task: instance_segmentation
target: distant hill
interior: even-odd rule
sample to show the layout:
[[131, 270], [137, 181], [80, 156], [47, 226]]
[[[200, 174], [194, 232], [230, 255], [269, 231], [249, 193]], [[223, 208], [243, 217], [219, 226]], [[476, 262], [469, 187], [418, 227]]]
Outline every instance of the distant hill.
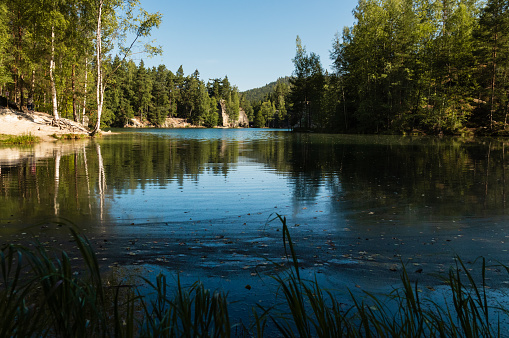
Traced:
[[243, 92], [242, 93], [247, 101], [252, 102], [263, 101], [267, 96], [267, 95], [273, 91], [277, 83], [277, 81], [282, 81], [286, 83], [289, 83], [290, 79], [290, 77], [286, 76], [288, 77], [283, 77], [262, 87], [258, 88], [251, 89]]

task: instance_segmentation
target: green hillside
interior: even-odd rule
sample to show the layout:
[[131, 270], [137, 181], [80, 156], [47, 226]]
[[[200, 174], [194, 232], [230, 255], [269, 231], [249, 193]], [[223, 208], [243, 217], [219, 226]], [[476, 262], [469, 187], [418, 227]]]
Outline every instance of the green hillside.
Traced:
[[262, 87], [252, 89], [245, 91], [241, 93], [244, 97], [246, 101], [253, 102], [257, 102], [265, 100], [268, 95], [273, 92], [276, 86], [277, 82], [278, 81], [282, 81], [288, 85], [290, 81], [290, 77], [286, 76], [288, 77], [283, 77]]

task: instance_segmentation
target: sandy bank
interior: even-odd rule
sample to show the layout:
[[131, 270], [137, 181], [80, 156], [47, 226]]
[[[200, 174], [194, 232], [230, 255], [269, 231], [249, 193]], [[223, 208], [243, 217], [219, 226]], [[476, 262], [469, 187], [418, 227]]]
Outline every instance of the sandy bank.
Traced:
[[57, 140], [51, 135], [76, 134], [88, 134], [81, 124], [75, 122], [67, 119], [60, 119], [62, 123], [60, 126], [56, 126], [52, 125], [53, 117], [49, 114], [38, 112], [33, 112], [27, 113], [13, 110], [9, 108], [0, 108], [0, 134], [14, 135], [31, 134], [38, 137], [43, 141], [53, 141]]

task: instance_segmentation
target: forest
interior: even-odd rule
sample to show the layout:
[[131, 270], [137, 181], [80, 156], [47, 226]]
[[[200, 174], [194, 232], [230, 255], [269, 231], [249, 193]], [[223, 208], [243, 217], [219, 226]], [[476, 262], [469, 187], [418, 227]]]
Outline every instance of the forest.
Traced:
[[181, 65], [175, 74], [163, 65], [146, 69], [143, 60], [137, 65], [131, 60], [127, 62], [121, 62], [120, 58], [115, 56], [111, 68], [117, 69], [105, 93], [105, 100], [106, 104], [102, 122], [105, 126], [122, 127], [128, 125], [130, 120], [136, 116], [143, 122], [147, 122], [155, 126], [161, 126], [167, 117], [176, 117], [186, 119], [190, 124], [206, 127], [214, 127], [223, 122], [219, 117], [218, 106], [222, 100], [226, 112], [232, 122], [238, 119], [240, 107], [240, 95], [237, 87], [230, 84], [227, 75], [222, 79], [211, 79], [206, 83], [201, 79], [198, 70], [186, 76]]
[[472, 131], [483, 134], [505, 135], [508, 130], [509, 94], [509, 2], [502, 0], [360, 0], [353, 11], [355, 22], [331, 39], [330, 59], [333, 71], [324, 70], [319, 55], [307, 51], [302, 41], [297, 36], [293, 75], [281, 79], [267, 87], [241, 93], [227, 78], [202, 80], [198, 70], [186, 76], [181, 66], [175, 73], [163, 66], [147, 68], [142, 60], [136, 64], [131, 58], [134, 52], [149, 56], [161, 52], [161, 48], [144, 42], [163, 19], [161, 13], [148, 13], [141, 8], [138, 0], [41, 0], [27, 2], [23, 0], [4, 0], [0, 5], [0, 93], [19, 107], [33, 107], [37, 110], [87, 123], [95, 132], [102, 127], [124, 127], [135, 116], [156, 126], [162, 125], [167, 117], [183, 118], [196, 125], [213, 127], [219, 124], [218, 108], [221, 103], [233, 121], [242, 107], [253, 126], [349, 133], [401, 133], [456, 134]]
[[345, 27], [341, 34], [336, 35], [330, 54], [335, 70], [333, 75], [323, 71], [319, 56], [307, 52], [298, 38], [296, 55], [294, 59], [295, 69], [291, 83], [289, 118], [291, 125], [338, 132], [392, 133], [422, 132], [432, 134], [474, 132], [504, 135], [507, 130], [509, 102], [509, 1], [499, 0], [478, 1], [474, 0], [360, 0], [354, 11], [355, 22], [352, 27]]
[[164, 66], [146, 68], [142, 59], [136, 64], [132, 59], [135, 54], [149, 57], [161, 53], [161, 48], [146, 42], [153, 28], [158, 28], [162, 18], [161, 13], [148, 13], [141, 8], [139, 0], [38, 0], [34, 1], [18, 0], [0, 1], [0, 94], [18, 108], [28, 108], [52, 114], [56, 118], [65, 117], [90, 126], [93, 134], [103, 127], [124, 127], [134, 116], [157, 127], [168, 117], [178, 117], [186, 119], [192, 124], [210, 127], [217, 126], [219, 119], [217, 106], [222, 105], [231, 119], [236, 119], [239, 113], [240, 96], [237, 88], [229, 83], [228, 78], [210, 80], [207, 84], [199, 78], [198, 70], [186, 76], [181, 66], [174, 74]]

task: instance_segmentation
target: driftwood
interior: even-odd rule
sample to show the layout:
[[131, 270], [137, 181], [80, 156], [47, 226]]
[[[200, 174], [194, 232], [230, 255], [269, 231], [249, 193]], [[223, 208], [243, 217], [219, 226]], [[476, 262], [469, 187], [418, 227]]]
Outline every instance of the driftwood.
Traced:
[[71, 132], [83, 132], [88, 133], [88, 130], [82, 126], [77, 123], [67, 119], [61, 118], [59, 119], [52, 119], [50, 123], [48, 123], [52, 126], [58, 127], [61, 130], [67, 130]]

